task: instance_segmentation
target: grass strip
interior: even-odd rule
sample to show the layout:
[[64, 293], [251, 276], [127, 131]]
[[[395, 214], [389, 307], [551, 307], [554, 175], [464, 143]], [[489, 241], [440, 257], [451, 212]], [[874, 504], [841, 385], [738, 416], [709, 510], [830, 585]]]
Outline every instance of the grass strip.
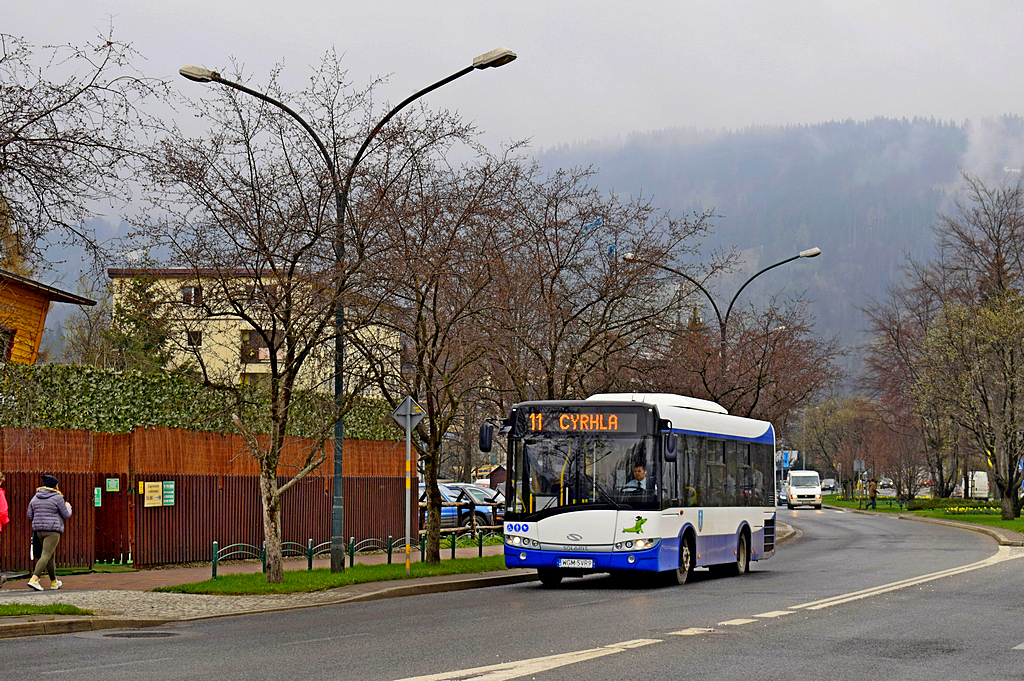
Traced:
[[[889, 497], [878, 497], [878, 509], [869, 509], [881, 512], [910, 514], [924, 517], [944, 519], [1003, 528], [1024, 534], [1024, 518], [1017, 518], [1010, 520], [1004, 520], [998, 515], [993, 515], [985, 513], [958, 513], [954, 515], [946, 513], [944, 508], [910, 511], [902, 509], [894, 502], [890, 508], [888, 502]], [[823, 498], [824, 503], [836, 507], [857, 509], [858, 505], [857, 500], [843, 500], [836, 495]]]
[[[391, 581], [406, 579], [404, 562], [400, 564], [365, 565], [361, 564], [346, 568], [343, 573], [331, 573], [328, 567], [312, 570], [289, 570], [284, 572], [284, 580], [279, 583], [268, 583], [263, 573], [227, 574], [217, 578], [189, 584], [154, 588], [159, 592], [220, 595], [259, 595], [322, 591], [361, 583]], [[421, 577], [489, 572], [506, 569], [503, 554], [478, 558], [461, 558], [444, 560], [437, 564], [411, 563], [411, 578]]]
[[6, 604], [0, 605], [0, 617], [18, 616], [44, 614], [55, 615], [73, 615], [92, 616], [93, 612], [70, 605], [57, 603], [46, 605]]

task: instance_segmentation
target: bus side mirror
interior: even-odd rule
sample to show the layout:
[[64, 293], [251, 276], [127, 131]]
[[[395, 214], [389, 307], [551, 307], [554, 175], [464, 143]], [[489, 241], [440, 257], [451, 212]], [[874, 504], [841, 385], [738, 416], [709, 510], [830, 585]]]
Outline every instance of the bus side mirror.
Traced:
[[494, 428], [492, 424], [486, 422], [481, 425], [479, 437], [479, 448], [481, 452], [491, 452], [493, 443]]
[[676, 449], [677, 439], [675, 434], [671, 432], [671, 422], [662, 419], [661, 424], [663, 449], [663, 457], [666, 462], [677, 462], [677, 447]]

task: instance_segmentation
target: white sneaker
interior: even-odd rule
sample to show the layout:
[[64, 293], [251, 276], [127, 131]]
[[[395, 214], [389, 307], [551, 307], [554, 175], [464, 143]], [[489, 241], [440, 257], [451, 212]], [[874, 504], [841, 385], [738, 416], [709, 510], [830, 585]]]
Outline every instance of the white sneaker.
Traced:
[[50, 588], [51, 590], [55, 590], [59, 589], [62, 585], [62, 583], [60, 580], [56, 580], [51, 583]]
[[33, 589], [42, 592], [43, 588], [39, 581], [39, 577], [33, 576], [28, 580], [28, 586]]

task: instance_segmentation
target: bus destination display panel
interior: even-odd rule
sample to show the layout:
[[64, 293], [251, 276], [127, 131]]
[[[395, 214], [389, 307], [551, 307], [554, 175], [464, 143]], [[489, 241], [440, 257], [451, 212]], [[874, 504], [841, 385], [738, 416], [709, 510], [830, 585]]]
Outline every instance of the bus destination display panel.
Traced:
[[548, 410], [528, 409], [522, 415], [526, 432], [554, 434], [561, 433], [592, 433], [633, 434], [637, 433], [638, 416], [637, 412], [617, 411]]

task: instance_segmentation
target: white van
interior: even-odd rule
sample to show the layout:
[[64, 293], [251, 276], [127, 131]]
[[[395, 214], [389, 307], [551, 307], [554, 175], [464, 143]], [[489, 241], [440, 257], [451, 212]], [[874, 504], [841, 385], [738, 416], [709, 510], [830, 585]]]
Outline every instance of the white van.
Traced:
[[990, 497], [990, 487], [988, 473], [985, 471], [969, 471], [970, 489], [968, 493], [964, 494], [964, 483], [963, 478], [958, 488], [959, 496], [977, 500], [988, 500]]
[[816, 471], [808, 470], [790, 471], [787, 478], [787, 507], [791, 509], [797, 506], [808, 505], [813, 506], [819, 510], [822, 506], [822, 495], [819, 475]]

